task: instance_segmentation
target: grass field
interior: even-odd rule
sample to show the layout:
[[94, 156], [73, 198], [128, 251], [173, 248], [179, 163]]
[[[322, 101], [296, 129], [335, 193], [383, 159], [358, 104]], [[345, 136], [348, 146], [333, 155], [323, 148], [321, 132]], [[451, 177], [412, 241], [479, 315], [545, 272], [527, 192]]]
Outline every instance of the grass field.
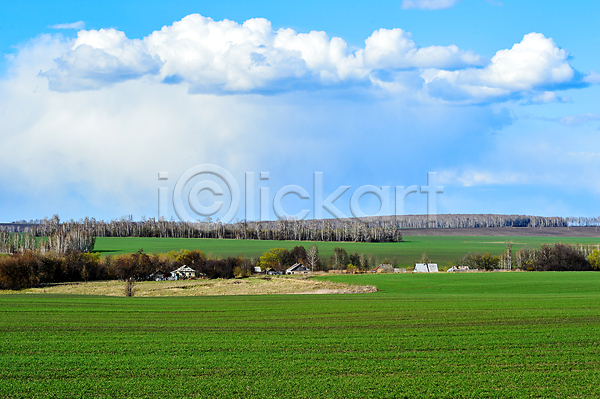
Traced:
[[479, 273], [467, 274], [327, 276], [330, 281], [379, 286], [380, 292], [368, 294], [147, 298], [122, 298], [56, 295], [0, 295], [0, 398], [64, 397], [77, 398], [105, 397], [154, 398], [206, 397], [289, 398], [598, 398], [600, 392], [600, 273], [546, 273]]
[[257, 258], [263, 253], [272, 248], [284, 248], [291, 249], [298, 244], [307, 248], [316, 243], [321, 257], [330, 257], [335, 247], [342, 247], [350, 254], [354, 251], [367, 254], [372, 253], [378, 263], [386, 258], [391, 260], [395, 257], [400, 267], [410, 267], [421, 258], [422, 253], [426, 252], [431, 258], [441, 266], [450, 261], [454, 261], [470, 252], [489, 252], [497, 256], [506, 249], [507, 243], [513, 243], [514, 250], [524, 246], [538, 247], [545, 243], [586, 244], [600, 244], [600, 238], [508, 237], [443, 236], [442, 236], [405, 236], [403, 242], [393, 243], [370, 243], [271, 241], [238, 240], [200, 239], [168, 238], [97, 238], [95, 248], [101, 255], [131, 253], [143, 248], [146, 253], [165, 253], [173, 250], [188, 249], [199, 249], [214, 256], [222, 257], [242, 255]]

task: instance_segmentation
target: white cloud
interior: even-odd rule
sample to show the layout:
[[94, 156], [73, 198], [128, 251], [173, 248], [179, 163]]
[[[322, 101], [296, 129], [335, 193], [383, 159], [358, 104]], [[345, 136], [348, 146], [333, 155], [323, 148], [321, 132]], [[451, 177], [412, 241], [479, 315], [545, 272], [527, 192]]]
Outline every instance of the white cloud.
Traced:
[[71, 51], [65, 52], [59, 57], [55, 59], [56, 66], [50, 70], [41, 74], [49, 80], [50, 88], [57, 91], [73, 91], [89, 89], [98, 89], [115, 83], [138, 78], [148, 74], [158, 74], [162, 63], [158, 56], [147, 54], [141, 41], [128, 39], [123, 32], [112, 29], [102, 29], [98, 31], [79, 31]]
[[483, 58], [469, 51], [464, 51], [455, 46], [435, 46], [419, 48], [409, 34], [401, 29], [380, 29], [365, 41], [365, 48], [352, 52], [341, 38], [331, 38], [324, 32], [298, 33], [291, 29], [273, 30], [270, 21], [263, 19], [251, 19], [241, 24], [229, 20], [215, 21], [194, 13], [139, 40], [128, 39], [123, 32], [112, 29], [80, 31], [70, 50], [57, 58], [55, 67], [44, 72], [54, 90], [69, 91], [100, 88], [117, 82], [154, 74], [166, 83], [184, 83], [194, 92], [222, 92], [281, 91], [293, 88], [324, 87], [347, 82], [362, 84], [374, 80], [373, 73], [380, 70], [389, 70], [425, 68], [439, 68], [454, 69], [485, 64]]
[[487, 170], [473, 169], [469, 169], [461, 172], [451, 171], [442, 171], [438, 176], [440, 184], [453, 185], [459, 185], [465, 187], [497, 185], [507, 185], [526, 184], [531, 182], [531, 177], [526, 174], [517, 172], [505, 171], [506, 172]]
[[573, 78], [574, 72], [567, 61], [568, 54], [565, 50], [558, 48], [552, 39], [538, 33], [531, 33], [524, 36], [523, 40], [509, 49], [498, 51], [488, 66], [479, 73], [478, 80], [486, 85], [514, 90], [529, 90], [533, 88], [551, 84], [568, 82]]
[[[183, 84], [192, 93], [213, 93], [217, 94], [279, 92], [340, 87], [371, 87], [392, 94], [410, 90], [424, 100], [430, 97], [458, 103], [475, 103], [505, 100], [523, 96], [532, 102], [560, 101], [554, 91], [559, 85], [574, 83], [575, 72], [568, 63], [568, 53], [542, 34], [530, 33], [510, 49], [499, 50], [490, 61], [470, 51], [461, 50], [456, 45], [419, 47], [408, 32], [401, 29], [379, 29], [366, 39], [364, 49], [351, 50], [343, 39], [318, 31], [299, 33], [291, 29], [274, 30], [268, 20], [260, 18], [251, 19], [241, 24], [229, 20], [215, 21], [197, 14], [192, 14], [141, 39], [128, 39], [124, 32], [113, 29], [81, 30], [75, 40], [69, 43], [70, 49], [57, 56], [53, 66], [43, 70], [42, 75], [48, 79], [51, 89], [63, 92], [100, 89], [121, 82], [144, 77], [168, 84]], [[595, 80], [593, 72], [586, 79]]]
[[[538, 33], [526, 34], [520, 43], [515, 44], [512, 48], [498, 51], [485, 68], [480, 69], [468, 68], [463, 70], [453, 71], [441, 70], [433, 77], [429, 76], [429, 88], [432, 95], [449, 100], [489, 101], [495, 98], [506, 98], [515, 94], [532, 93], [534, 97], [549, 99], [548, 88], [570, 82], [574, 79], [575, 72], [568, 63], [568, 53], [556, 45], [553, 40]], [[540, 97], [540, 91], [546, 92]]]
[[583, 114], [566, 116], [550, 119], [555, 121], [564, 126], [574, 127], [589, 123], [595, 121], [600, 121], [600, 114], [590, 113], [586, 113], [588, 114]]
[[550, 91], [546, 91], [544, 92], [536, 93], [532, 95], [531, 100], [532, 103], [549, 103], [556, 102], [561, 100], [561, 98], [559, 98], [555, 92]]
[[600, 84], [600, 74], [597, 73], [593, 71], [590, 71], [590, 74], [584, 77], [583, 80], [584, 82], [592, 84]]
[[85, 22], [83, 21], [76, 21], [78, 22], [70, 23], [64, 23], [60, 24], [50, 25], [49, 28], [54, 29], [69, 29], [80, 30], [84, 28], [85, 26]]
[[432, 46], [424, 48], [418, 48], [412, 38], [411, 34], [400, 29], [381, 29], [373, 33], [365, 42], [366, 46], [363, 54], [365, 66], [372, 70], [385, 69], [433, 68], [448, 69], [462, 68], [467, 66], [484, 65], [484, 58], [469, 51], [463, 51], [453, 45], [447, 47], [437, 46]]
[[460, 0], [403, 0], [402, 7], [404, 9], [428, 9], [433, 10], [440, 9], [444, 9], [452, 7], [457, 4]]

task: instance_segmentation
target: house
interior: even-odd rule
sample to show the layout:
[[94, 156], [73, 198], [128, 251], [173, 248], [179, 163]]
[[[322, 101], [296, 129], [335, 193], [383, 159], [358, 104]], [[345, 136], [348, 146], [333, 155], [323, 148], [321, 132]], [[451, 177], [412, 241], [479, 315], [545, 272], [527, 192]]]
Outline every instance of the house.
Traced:
[[171, 275], [171, 273], [166, 273], [161, 270], [158, 270], [152, 274], [148, 277], [149, 280], [160, 281], [164, 281], [168, 279]]
[[171, 272], [171, 275], [175, 277], [175, 279], [189, 278], [193, 278], [196, 277], [196, 271], [185, 265]]
[[306, 274], [310, 272], [310, 269], [309, 269], [302, 264], [301, 263], [297, 263], [292, 266], [286, 270], [285, 274]]
[[432, 264], [422, 263], [416, 263], [414, 268], [414, 272], [417, 273], [436, 273], [438, 272], [438, 268], [437, 264], [431, 263]]
[[261, 267], [257, 266], [255, 266], [254, 269], [254, 273], [256, 273], [261, 274], [262, 272]]
[[276, 270], [272, 268], [268, 268], [264, 270], [267, 275], [281, 275], [284, 273], [281, 271], [276, 271]]

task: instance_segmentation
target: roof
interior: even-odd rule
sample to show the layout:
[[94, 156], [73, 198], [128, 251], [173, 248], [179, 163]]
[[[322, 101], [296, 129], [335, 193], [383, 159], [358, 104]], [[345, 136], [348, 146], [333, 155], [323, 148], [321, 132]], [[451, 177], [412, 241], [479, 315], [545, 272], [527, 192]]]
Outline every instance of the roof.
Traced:
[[174, 271], [175, 272], [195, 272], [195, 270], [185, 265], [182, 266]]
[[301, 263], [297, 263], [295, 264], [287, 269], [286, 268], [286, 272], [299, 271], [308, 271], [309, 269]]

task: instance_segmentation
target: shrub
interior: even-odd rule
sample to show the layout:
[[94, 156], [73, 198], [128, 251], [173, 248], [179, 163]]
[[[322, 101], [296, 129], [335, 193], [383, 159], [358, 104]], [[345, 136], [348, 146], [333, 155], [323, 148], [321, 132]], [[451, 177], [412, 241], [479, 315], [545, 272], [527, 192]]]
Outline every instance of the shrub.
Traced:
[[570, 246], [562, 244], [556, 244], [552, 246], [544, 245], [540, 248], [536, 263], [536, 270], [541, 271], [578, 271], [593, 270], [585, 256]]
[[596, 249], [592, 251], [592, 252], [588, 257], [588, 263], [589, 261], [591, 267], [596, 270], [600, 270], [600, 250]]

